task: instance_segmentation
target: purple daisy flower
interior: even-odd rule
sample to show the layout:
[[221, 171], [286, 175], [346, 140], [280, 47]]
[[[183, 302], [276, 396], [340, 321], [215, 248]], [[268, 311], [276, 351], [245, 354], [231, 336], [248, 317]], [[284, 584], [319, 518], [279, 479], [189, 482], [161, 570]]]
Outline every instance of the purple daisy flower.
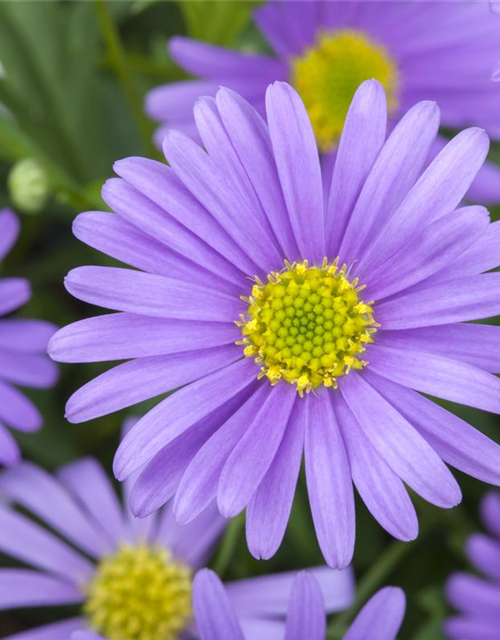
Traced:
[[[146, 110], [152, 118], [164, 123], [156, 132], [156, 141], [159, 147], [166, 132], [171, 127], [199, 139], [196, 126], [191, 116], [193, 106], [198, 96], [215, 94], [220, 85], [233, 89], [243, 96], [264, 116], [265, 90], [272, 81], [285, 80], [297, 89], [308, 110], [321, 150], [328, 153], [336, 149], [347, 111], [355, 91], [362, 81], [373, 78], [382, 82], [388, 97], [390, 123], [392, 127], [418, 100], [436, 100], [442, 111], [442, 124], [449, 129], [475, 125], [485, 128], [491, 137], [500, 139], [498, 116], [500, 105], [500, 86], [491, 80], [500, 55], [499, 18], [491, 13], [486, 2], [400, 1], [287, 1], [279, 0], [255, 11], [254, 19], [263, 36], [274, 50], [274, 55], [256, 55], [233, 51], [182, 37], [171, 38], [169, 52], [182, 68], [201, 78], [161, 86], [150, 92], [146, 101]], [[497, 203], [500, 199], [500, 172], [494, 164], [487, 164], [482, 170], [467, 195], [473, 201]], [[437, 138], [430, 150], [431, 159], [445, 145], [445, 138]], [[331, 172], [333, 157], [325, 162], [325, 171]]]
[[309, 497], [318, 540], [327, 562], [334, 567], [346, 567], [352, 558], [355, 535], [353, 482], [372, 515], [395, 537], [409, 541], [418, 535], [417, 517], [405, 484], [433, 504], [448, 509], [461, 501], [461, 490], [445, 463], [484, 481], [500, 485], [500, 447], [459, 418], [417, 392], [421, 392], [488, 411], [500, 412], [500, 380], [489, 372], [500, 372], [500, 327], [465, 323], [500, 313], [500, 273], [482, 274], [499, 264], [500, 223], [489, 224], [488, 212], [480, 205], [456, 209], [483, 162], [490, 144], [483, 130], [472, 128], [455, 137], [424, 172], [423, 165], [440, 124], [437, 104], [423, 101], [408, 111], [386, 140], [386, 100], [382, 86], [374, 80], [365, 82], [355, 94], [342, 135], [329, 198], [326, 204], [315, 137], [304, 106], [295, 90], [285, 83], [272, 84], [267, 93], [268, 126], [247, 102], [226, 88], [196, 104], [196, 118], [207, 153], [183, 133], [171, 132], [164, 143], [169, 166], [142, 158], [128, 158], [114, 164], [120, 179], [112, 179], [103, 187], [103, 198], [116, 213], [92, 212], [80, 215], [73, 226], [77, 238], [139, 270], [85, 266], [68, 273], [66, 289], [81, 300], [120, 312], [70, 324], [55, 335], [49, 349], [52, 357], [65, 363], [130, 359], [83, 386], [67, 403], [68, 420], [82, 422], [181, 387], [144, 416], [122, 441], [113, 464], [120, 481], [146, 464], [132, 492], [132, 511], [143, 517], [175, 495], [174, 512], [180, 524], [189, 522], [216, 497], [221, 514], [231, 518], [247, 508], [247, 538], [251, 552], [258, 558], [270, 558], [280, 545], [287, 524], [303, 454]]
[[[81, 606], [81, 615], [10, 636], [8, 640], [68, 640], [70, 636], [80, 640], [104, 639], [109, 640], [191, 640], [198, 637], [192, 621], [192, 573], [205, 564], [226, 523], [212, 504], [186, 527], [179, 527], [174, 521], [171, 504], [147, 519], [137, 520], [120, 502], [101, 466], [93, 458], [85, 458], [63, 467], [53, 476], [27, 461], [0, 474], [0, 493], [4, 499], [0, 509], [0, 551], [30, 567], [0, 569], [0, 609], [77, 605]], [[231, 582], [226, 585], [231, 603], [249, 629], [279, 628], [276, 618], [284, 617], [294, 573], [282, 573], [268, 576]], [[310, 570], [321, 585], [329, 613], [341, 610], [352, 604], [354, 590], [352, 570], [336, 571], [325, 566]], [[36, 518], [38, 522], [16, 510], [17, 504]], [[250, 639], [261, 640], [262, 636], [249, 634]], [[125, 495], [131, 489], [128, 481], [124, 486]]]
[[485, 577], [483, 578], [464, 572], [453, 574], [446, 585], [446, 594], [449, 601], [460, 614], [446, 621], [444, 629], [446, 635], [453, 640], [498, 640], [500, 625], [500, 496], [496, 493], [491, 492], [484, 497], [480, 507], [481, 517], [489, 535], [477, 533], [469, 537], [466, 547], [466, 554], [472, 565]]
[[[215, 573], [207, 569], [202, 569], [195, 577], [193, 588], [193, 600], [196, 623], [201, 640], [248, 640], [252, 635], [248, 632], [244, 621], [240, 619], [231, 602], [231, 597]], [[321, 589], [312, 574], [305, 572], [298, 573], [293, 583], [288, 605], [288, 612], [285, 630], [279, 628], [274, 634], [262, 632], [259, 638], [269, 640], [325, 640], [326, 628], [325, 606]], [[394, 640], [403, 620], [405, 609], [405, 594], [400, 588], [387, 587], [378, 591], [364, 606], [344, 636], [344, 640]]]
[[[20, 458], [20, 450], [15, 440], [6, 427], [28, 432], [37, 431], [42, 426], [42, 418], [38, 410], [30, 400], [17, 389], [15, 385], [34, 388], [46, 388], [52, 386], [57, 378], [57, 367], [46, 357], [47, 343], [56, 330], [55, 326], [45, 321], [4, 317], [17, 310], [29, 300], [31, 295], [30, 285], [24, 278], [2, 277], [0, 281], [0, 463], [6, 465], [16, 464]], [[0, 261], [10, 250], [19, 236], [20, 227], [18, 217], [10, 209], [2, 209], [0, 213]]]

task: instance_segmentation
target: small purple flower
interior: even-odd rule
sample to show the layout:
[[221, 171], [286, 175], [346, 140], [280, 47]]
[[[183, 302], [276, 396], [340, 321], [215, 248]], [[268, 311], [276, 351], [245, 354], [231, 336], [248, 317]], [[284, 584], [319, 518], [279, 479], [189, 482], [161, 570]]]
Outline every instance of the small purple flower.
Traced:
[[[170, 54], [181, 67], [199, 78], [160, 86], [149, 93], [146, 103], [147, 114], [164, 124], [155, 133], [159, 148], [167, 130], [173, 127], [199, 140], [196, 126], [191, 116], [197, 97], [215, 94], [220, 85], [236, 90], [264, 115], [265, 91], [269, 83], [278, 80], [290, 82], [298, 91], [305, 103], [322, 150], [326, 152], [335, 150], [348, 108], [355, 91], [362, 81], [374, 78], [382, 83], [388, 95], [390, 124], [394, 125], [412, 105], [421, 100], [436, 100], [442, 111], [442, 124], [450, 129], [473, 125], [482, 126], [493, 139], [500, 139], [498, 116], [500, 108], [500, 86], [492, 80], [500, 55], [499, 18], [488, 10], [488, 3], [473, 1], [453, 2], [361, 1], [357, 0], [325, 1], [279, 0], [255, 11], [254, 19], [263, 36], [274, 50], [274, 55], [259, 55], [237, 52], [182, 37], [172, 37], [169, 46]], [[500, 172], [494, 164], [486, 164], [467, 195], [473, 201], [497, 203], [500, 199]], [[438, 138], [430, 151], [431, 158], [445, 145], [445, 138]], [[327, 161], [324, 168], [329, 172], [332, 162]]]
[[460, 488], [445, 463], [484, 481], [500, 485], [500, 446], [420, 393], [498, 413], [500, 409], [500, 380], [491, 373], [500, 371], [500, 327], [467, 322], [500, 314], [500, 273], [483, 274], [500, 264], [500, 222], [490, 224], [487, 210], [479, 206], [457, 207], [485, 159], [490, 144], [484, 131], [473, 127], [457, 135], [424, 172], [423, 166], [440, 124], [437, 104], [425, 101], [410, 109], [386, 139], [386, 97], [378, 81], [366, 81], [355, 94], [341, 138], [329, 196], [326, 201], [316, 141], [302, 101], [289, 84], [275, 83], [267, 92], [268, 126], [248, 103], [227, 88], [197, 103], [196, 118], [207, 153], [183, 134], [171, 131], [164, 144], [169, 166], [142, 158], [128, 158], [114, 164], [120, 178], [106, 182], [102, 197], [116, 213], [88, 212], [75, 219], [76, 237], [138, 270], [85, 266], [68, 274], [65, 287], [78, 299], [120, 312], [84, 320], [60, 330], [50, 343], [51, 357], [66, 362], [127, 360], [79, 389], [67, 403], [68, 420], [81, 423], [181, 387], [144, 416], [121, 442], [113, 467], [120, 481], [146, 464], [131, 496], [133, 513], [146, 516], [175, 495], [174, 512], [180, 524], [188, 522], [215, 499], [225, 518], [247, 509], [247, 541], [253, 555], [268, 559], [279, 549], [288, 521], [303, 453], [309, 497], [319, 544], [330, 567], [346, 567], [352, 558], [355, 536], [354, 485], [374, 517], [395, 537], [409, 541], [418, 535], [417, 517], [405, 484], [434, 505], [449, 509], [461, 500]]
[[[195, 577], [193, 588], [193, 598], [195, 617], [199, 635], [201, 640], [249, 640], [253, 635], [232, 605], [230, 596], [215, 573], [207, 569], [202, 569]], [[326, 627], [325, 610], [322, 591], [313, 575], [304, 571], [296, 575], [289, 599], [285, 633], [266, 633], [264, 628], [258, 637], [262, 640], [325, 640]], [[378, 591], [364, 606], [344, 636], [344, 640], [394, 640], [403, 620], [405, 609], [405, 596], [403, 591], [396, 587], [387, 587]]]
[[[18, 445], [5, 426], [21, 431], [30, 432], [38, 430], [42, 424], [42, 418], [38, 410], [30, 400], [15, 387], [18, 386], [36, 388], [46, 388], [52, 386], [57, 378], [57, 367], [46, 357], [47, 343], [57, 328], [46, 321], [5, 317], [18, 309], [28, 301], [31, 295], [30, 285], [24, 278], [2, 277], [0, 281], [0, 464], [13, 465], [20, 461], [20, 451]], [[19, 220], [11, 210], [3, 209], [0, 213], [0, 261], [10, 250], [19, 236]]]
[[[174, 522], [171, 504], [146, 519], [138, 520], [122, 505], [102, 468], [94, 459], [84, 458], [61, 468], [55, 477], [31, 463], [25, 462], [0, 474], [0, 551], [32, 568], [0, 568], [0, 609], [77, 605], [81, 606], [81, 615], [11, 636], [9, 640], [77, 640], [176, 640], [190, 640], [198, 637], [192, 623], [192, 573], [204, 565], [226, 524], [213, 504], [187, 526], [181, 528]], [[231, 604], [248, 626], [278, 628], [284, 624], [275, 621], [284, 617], [293, 579], [293, 573], [282, 573], [269, 576], [231, 582], [226, 585]], [[339, 572], [324, 566], [310, 570], [320, 582], [328, 612], [338, 611], [352, 604], [354, 589], [352, 571]], [[38, 521], [16, 510], [15, 505], [19, 505]], [[124, 485], [125, 495], [130, 490], [132, 479]], [[250, 635], [253, 640], [261, 640], [262, 636]]]
[[463, 572], [455, 573], [448, 581], [446, 588], [447, 599], [460, 614], [447, 620], [444, 629], [446, 636], [453, 640], [498, 640], [500, 627], [500, 496], [496, 493], [490, 492], [482, 499], [480, 510], [482, 520], [490, 535], [476, 533], [469, 537], [466, 547], [466, 553], [469, 561], [485, 578]]

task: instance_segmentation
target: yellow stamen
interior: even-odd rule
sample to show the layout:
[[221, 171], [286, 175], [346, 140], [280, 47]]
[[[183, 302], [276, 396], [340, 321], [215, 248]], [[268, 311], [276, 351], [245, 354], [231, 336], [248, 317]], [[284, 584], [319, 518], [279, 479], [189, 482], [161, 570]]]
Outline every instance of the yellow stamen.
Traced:
[[173, 559], [168, 550], [141, 545], [136, 546], [128, 545], [122, 546], [117, 553], [102, 560], [91, 583], [86, 587], [87, 599], [84, 605], [84, 613], [91, 629], [111, 640], [174, 640], [188, 625], [192, 615], [191, 596], [191, 572], [188, 567]]
[[256, 362], [263, 365], [258, 375], [259, 379], [267, 377], [272, 386], [282, 381], [295, 385], [300, 396], [322, 385], [328, 388], [337, 388], [337, 378], [348, 373], [352, 369], [362, 369], [367, 363], [357, 357], [365, 351], [365, 345], [372, 342], [375, 329], [372, 306], [359, 299], [356, 286], [358, 279], [348, 280], [346, 264], [338, 270], [338, 258], [332, 264], [325, 259], [320, 267], [309, 266], [307, 261], [296, 263], [285, 262], [285, 267], [281, 273], [264, 283], [253, 285], [258, 291], [250, 300], [247, 312], [247, 318], [242, 320], [241, 329], [245, 346], [243, 355], [255, 358]]
[[322, 34], [315, 45], [309, 49], [301, 56], [294, 59], [292, 63], [291, 81], [301, 96], [306, 107], [320, 147], [322, 151], [328, 151], [336, 146], [342, 130], [349, 106], [356, 90], [363, 81], [374, 78], [384, 86], [387, 95], [389, 111], [397, 108], [398, 76], [398, 69], [395, 61], [385, 48], [360, 31], [344, 29]]

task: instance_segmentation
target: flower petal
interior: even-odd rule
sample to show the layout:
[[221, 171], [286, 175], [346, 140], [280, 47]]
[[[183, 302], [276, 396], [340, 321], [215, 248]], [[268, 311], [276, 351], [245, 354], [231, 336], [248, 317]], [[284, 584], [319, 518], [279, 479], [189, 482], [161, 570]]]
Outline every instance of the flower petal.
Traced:
[[36, 607], [53, 605], [78, 604], [84, 600], [84, 595], [78, 586], [65, 581], [34, 571], [19, 569], [0, 569], [0, 610], [29, 607]]
[[31, 290], [30, 285], [27, 280], [20, 278], [2, 278], [0, 281], [0, 315], [5, 315], [16, 310], [27, 302], [31, 296]]
[[365, 640], [369, 637], [379, 640], [395, 640], [403, 620], [406, 606], [406, 601], [404, 593], [401, 588], [393, 587], [385, 587], [377, 592], [364, 606], [346, 633], [343, 640]]
[[5, 209], [0, 210], [0, 259], [4, 258], [14, 245], [19, 235], [20, 229], [20, 225], [19, 218], [9, 209], [3, 208]]
[[306, 638], [309, 640], [324, 640], [326, 631], [326, 619], [324, 602], [320, 588], [317, 582], [313, 576], [307, 572], [303, 571], [298, 574], [293, 583], [286, 622], [285, 640], [302, 640]]
[[324, 203], [321, 170], [316, 142], [312, 127], [304, 105], [297, 93], [289, 84], [276, 82], [268, 87], [266, 94], [266, 108], [273, 151], [279, 177], [291, 224], [302, 258], [317, 262], [321, 261], [325, 254]]
[[344, 568], [352, 561], [355, 533], [354, 498], [349, 462], [339, 426], [332, 407], [329, 391], [323, 388], [323, 392], [316, 397], [309, 395], [300, 403], [305, 413], [305, 469], [310, 505], [318, 541], [326, 561], [333, 568]]
[[72, 634], [73, 632], [81, 629], [85, 623], [83, 618], [77, 617], [79, 618], [73, 618], [35, 628], [31, 630], [8, 636], [5, 640], [68, 640], [69, 637], [74, 638]]
[[222, 584], [214, 572], [203, 568], [195, 577], [193, 584], [193, 604], [198, 634], [201, 640], [245, 640], [237, 618]]

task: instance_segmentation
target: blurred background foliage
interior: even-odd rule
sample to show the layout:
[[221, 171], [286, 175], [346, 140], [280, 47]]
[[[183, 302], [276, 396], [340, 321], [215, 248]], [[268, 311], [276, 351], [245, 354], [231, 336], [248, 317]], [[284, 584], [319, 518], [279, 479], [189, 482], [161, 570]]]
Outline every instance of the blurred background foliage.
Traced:
[[[165, 46], [170, 36], [184, 34], [221, 45], [256, 50], [265, 48], [250, 20], [256, 1], [166, 1], [153, 0], [27, 1], [0, 1], [0, 206], [13, 206], [22, 217], [22, 236], [0, 269], [2, 274], [29, 277], [35, 294], [21, 314], [50, 320], [61, 326], [98, 312], [66, 294], [62, 279], [69, 269], [83, 264], [112, 264], [111, 260], [73, 239], [71, 221], [82, 210], [106, 208], [100, 197], [100, 186], [112, 173], [112, 161], [131, 154], [160, 158], [150, 139], [155, 125], [142, 113], [144, 95], [153, 86], [187, 77], [169, 57]], [[440, 626], [448, 610], [441, 589], [449, 573], [466, 565], [463, 550], [464, 539], [479, 526], [476, 506], [486, 487], [460, 474], [464, 503], [452, 511], [438, 510], [415, 497], [421, 528], [419, 539], [410, 545], [394, 541], [379, 527], [358, 500], [357, 507], [357, 538], [354, 565], [357, 578], [359, 605], [382, 584], [400, 584], [407, 593], [408, 607], [401, 637], [413, 640], [436, 640], [441, 637]], [[72, 392], [108, 367], [98, 364], [61, 367], [61, 381], [52, 391], [28, 392], [45, 414], [45, 427], [39, 434], [18, 436], [26, 457], [51, 470], [82, 455], [96, 456], [109, 470], [126, 411], [75, 427], [64, 420], [64, 403]], [[246, 550], [243, 518], [232, 521], [211, 564], [226, 580], [320, 564], [322, 559], [314, 537], [304, 482], [300, 482], [284, 545], [271, 562], [256, 562]], [[61, 617], [61, 609], [29, 610], [0, 613], [0, 637]], [[498, 441], [498, 418], [456, 405], [452, 409]], [[340, 638], [358, 605], [330, 621], [328, 638]], [[148, 407], [146, 403], [127, 412], [138, 416]]]

